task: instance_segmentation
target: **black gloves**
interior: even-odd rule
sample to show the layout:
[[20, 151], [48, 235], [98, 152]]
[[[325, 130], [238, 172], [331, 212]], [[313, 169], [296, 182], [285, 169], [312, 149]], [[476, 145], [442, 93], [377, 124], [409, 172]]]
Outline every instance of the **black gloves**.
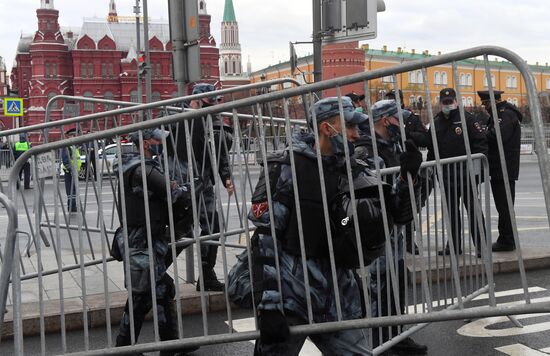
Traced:
[[289, 328], [285, 316], [278, 310], [261, 310], [259, 316], [259, 322], [260, 338], [263, 344], [270, 344], [282, 342], [286, 341], [290, 337]]
[[407, 173], [411, 173], [413, 180], [418, 173], [421, 164], [423, 160], [420, 152], [412, 139], [407, 139], [405, 143], [406, 152], [402, 153], [400, 156], [400, 162], [401, 170], [400, 172], [402, 179], [406, 180]]

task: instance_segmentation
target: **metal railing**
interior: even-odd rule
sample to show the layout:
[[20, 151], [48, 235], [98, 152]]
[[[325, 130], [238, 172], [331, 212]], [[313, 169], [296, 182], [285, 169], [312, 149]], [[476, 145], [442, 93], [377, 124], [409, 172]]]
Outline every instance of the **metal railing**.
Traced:
[[[395, 74], [421, 69], [423, 73], [431, 128], [436, 127], [432, 110], [428, 84], [427, 67], [451, 62], [456, 83], [457, 70], [456, 61], [483, 55], [487, 65], [487, 55], [501, 56], [516, 65], [524, 77], [529, 98], [532, 119], [534, 123], [535, 141], [538, 152], [545, 152], [538, 156], [540, 165], [547, 212], [549, 219], [549, 161], [546, 153], [546, 144], [543, 138], [539, 107], [535, 87], [528, 68], [520, 57], [509, 51], [498, 47], [479, 47], [404, 64], [394, 67], [354, 75], [281, 91], [221, 104], [191, 112], [184, 112], [132, 124], [61, 141], [48, 143], [32, 149], [24, 154], [15, 164], [14, 169], [18, 169], [23, 165], [22, 160], [87, 142], [93, 142], [96, 147], [99, 141], [113, 137], [117, 143], [117, 162], [122, 163], [120, 136], [133, 132], [158, 127], [167, 129], [178, 123], [183, 126], [187, 157], [176, 158], [175, 162], [181, 160], [191, 163], [186, 167], [188, 171], [183, 182], [189, 181], [192, 195], [190, 213], [193, 221], [192, 234], [186, 240], [177, 241], [169, 187], [173, 177], [170, 169], [164, 169], [164, 182], [166, 186], [166, 198], [170, 221], [166, 224], [170, 239], [170, 251], [173, 264], [169, 271], [174, 277], [176, 286], [177, 328], [179, 336], [177, 340], [159, 342], [159, 324], [156, 313], [152, 313], [155, 336], [155, 342], [136, 345], [129, 347], [112, 348], [110, 324], [112, 320], [110, 316], [106, 318], [105, 326], [107, 333], [107, 342], [95, 350], [91, 350], [89, 343], [86, 304], [87, 297], [85, 275], [86, 264], [85, 255], [88, 248], [85, 234], [93, 230], [86, 226], [87, 215], [85, 211], [86, 204], [81, 204], [81, 197], [77, 193], [77, 224], [71, 227], [66, 223], [65, 230], [77, 229], [78, 233], [78, 251], [79, 257], [77, 263], [83, 287], [81, 293], [84, 305], [82, 311], [85, 345], [83, 354], [89, 355], [106, 353], [117, 354], [131, 351], [140, 352], [175, 349], [184, 346], [203, 345], [257, 339], [260, 331], [240, 332], [233, 332], [232, 308], [229, 302], [229, 296], [226, 291], [223, 296], [228, 322], [228, 333], [209, 335], [208, 320], [207, 295], [203, 290], [199, 294], [203, 325], [202, 332], [198, 331], [191, 337], [183, 337], [182, 302], [179, 277], [181, 271], [177, 265], [177, 256], [176, 245], [181, 244], [188, 244], [192, 241], [196, 245], [198, 265], [186, 266], [199, 271], [199, 283], [204, 287], [204, 278], [201, 267], [202, 255], [198, 252], [203, 243], [218, 238], [221, 249], [223, 280], [228, 283], [228, 269], [230, 262], [228, 250], [233, 243], [228, 238], [232, 232], [241, 234], [237, 243], [244, 239], [242, 244], [246, 246], [245, 258], [251, 266], [251, 229], [247, 217], [250, 205], [249, 201], [257, 175], [262, 172], [265, 176], [269, 175], [268, 153], [270, 149], [278, 149], [265, 144], [265, 124], [271, 120], [273, 107], [280, 104], [284, 109], [284, 128], [285, 144], [294, 147], [303, 144], [292, 133], [289, 109], [289, 101], [296, 98], [305, 98], [303, 102], [307, 107], [311, 105], [313, 93], [335, 88], [338, 96], [341, 95], [342, 86], [359, 82], [364, 84], [365, 92], [369, 92], [369, 82], [374, 79], [394, 75], [394, 89], [399, 89]], [[302, 321], [304, 325], [291, 327], [291, 334], [302, 336], [367, 328], [380, 328], [388, 326], [399, 326], [437, 321], [454, 320], [474, 317], [479, 318], [499, 315], [504, 316], [519, 314], [549, 312], [550, 308], [547, 303], [531, 302], [528, 292], [526, 274], [523, 266], [520, 242], [517, 235], [514, 211], [510, 209], [511, 218], [514, 223], [514, 239], [517, 247], [516, 254], [525, 304], [513, 306], [499, 305], [495, 300], [491, 253], [489, 249], [491, 238], [488, 185], [488, 176], [487, 161], [481, 156], [470, 150], [468, 124], [464, 111], [460, 109], [460, 118], [466, 152], [466, 156], [453, 158], [449, 162], [439, 155], [438, 142], [435, 132], [432, 131], [432, 149], [435, 155], [435, 161], [423, 164], [423, 172], [428, 168], [434, 168], [431, 174], [425, 174], [425, 178], [415, 182], [410, 175], [406, 178], [408, 194], [413, 212], [412, 230], [419, 248], [423, 255], [417, 258], [414, 254], [405, 258], [410, 267], [414, 272], [404, 291], [399, 285], [399, 277], [408, 275], [398, 262], [399, 259], [392, 246], [397, 244], [391, 239], [397, 235], [397, 230], [390, 222], [385, 204], [388, 204], [381, 178], [376, 180], [374, 185], [382, 204], [383, 228], [386, 241], [385, 251], [387, 272], [387, 290], [393, 290], [394, 301], [398, 304], [400, 291], [409, 293], [405, 299], [407, 307], [406, 313], [392, 312], [387, 316], [372, 316], [369, 311], [372, 302], [370, 298], [373, 293], [369, 291], [367, 267], [363, 259], [361, 246], [362, 237], [359, 231], [357, 209], [349, 147], [344, 144], [345, 161], [343, 177], [347, 178], [350, 186], [349, 192], [360, 264], [358, 274], [362, 284], [363, 297], [359, 297], [366, 309], [366, 317], [355, 317], [351, 321], [343, 310], [346, 306], [340, 298], [341, 288], [336, 277], [340, 270], [335, 264], [329, 219], [330, 215], [326, 189], [321, 189], [325, 229], [328, 236], [327, 243], [330, 258], [327, 262], [326, 278], [328, 282], [326, 292], [335, 298], [334, 320], [318, 320], [319, 316], [314, 311], [310, 290], [316, 287], [309, 284], [304, 234], [310, 226], [301, 226], [300, 206], [304, 203], [299, 199], [298, 178], [294, 154], [289, 155], [290, 160], [287, 164], [292, 174], [292, 185], [293, 197], [289, 203], [297, 212], [300, 251], [296, 257], [301, 262], [296, 265], [296, 272], [302, 273], [305, 292], [302, 301], [305, 307], [305, 313]], [[214, 182], [213, 186], [217, 216], [221, 231], [200, 236], [204, 226], [199, 223], [199, 217], [205, 201], [200, 198], [203, 193], [196, 191], [194, 177], [202, 171], [193, 167], [202, 160], [192, 154], [197, 148], [192, 146], [192, 124], [202, 125], [208, 138], [214, 137], [213, 118], [221, 112], [231, 112], [234, 125], [234, 147], [236, 152], [231, 179], [235, 184], [235, 192], [233, 197], [228, 194], [221, 194], [221, 189], [224, 185], [219, 174], [214, 174]], [[481, 236], [479, 244], [474, 246], [475, 240], [471, 242], [462, 229], [460, 238], [465, 249], [475, 247], [475, 253], [459, 254], [459, 246], [454, 246], [458, 240], [448, 238], [449, 254], [431, 259], [431, 254], [443, 245], [445, 237], [453, 236], [451, 208], [450, 199], [458, 192], [472, 194], [475, 198], [464, 203], [466, 211], [459, 218], [469, 215], [468, 229], [470, 233], [477, 231]], [[241, 141], [243, 131], [238, 122], [237, 110], [243, 108], [252, 108], [252, 117], [258, 121], [256, 127], [260, 153], [261, 165], [254, 175], [243, 158]], [[18, 252], [15, 233], [10, 230], [4, 252], [5, 259], [0, 278], [0, 290], [7, 289], [10, 273], [14, 289], [21, 286], [21, 279], [19, 273], [20, 257]], [[98, 211], [93, 213], [93, 218], [99, 218], [99, 227], [101, 250], [102, 275], [104, 284], [108, 276], [106, 244], [109, 240], [105, 238], [107, 232], [102, 199], [102, 186], [98, 185], [96, 194]], [[56, 229], [57, 271], [61, 291], [62, 289], [64, 268], [61, 257], [61, 217], [64, 213], [63, 204], [59, 202], [62, 195], [54, 192], [53, 196], [55, 212], [53, 221]], [[317, 153], [312, 160], [317, 164], [320, 181], [324, 183], [323, 163], [320, 152], [320, 134], [317, 128], [315, 115], [308, 116], [313, 132], [309, 133], [313, 139], [310, 149]], [[221, 148], [228, 145], [226, 140], [219, 145], [212, 139], [202, 148], [210, 158], [210, 170], [217, 173], [220, 164]], [[123, 195], [116, 206], [123, 217], [121, 223], [124, 228], [124, 244], [128, 247], [128, 224], [126, 220], [125, 203], [122, 171], [118, 171], [119, 194]], [[278, 241], [275, 229], [274, 202], [271, 196], [271, 190], [278, 188], [266, 179], [267, 198], [271, 235]], [[452, 189], [446, 188], [445, 170], [454, 165], [453, 171], [464, 173], [459, 180], [464, 182]], [[373, 353], [378, 354], [422, 326], [405, 331], [399, 330], [397, 335], [391, 335], [390, 340], [380, 345]], [[423, 207], [415, 189], [419, 183], [428, 186], [433, 186], [433, 192]], [[280, 262], [287, 252], [274, 243], [275, 272], [280, 276], [285, 267]], [[488, 305], [479, 307], [469, 308], [467, 303], [482, 293], [489, 293]], [[14, 336], [15, 350], [20, 353], [23, 349], [23, 331], [19, 328]], [[375, 160], [375, 166], [372, 170], [373, 177], [381, 177], [396, 172], [398, 168], [384, 172]], [[9, 184], [11, 195], [17, 205], [17, 197], [15, 185], [17, 175], [12, 170]], [[43, 279], [48, 269], [38, 267], [35, 275], [39, 286], [39, 291], [43, 290]], [[149, 255], [153, 256], [151, 222], [147, 219], [146, 225]], [[500, 132], [497, 124], [496, 129], [502, 167], [506, 176], [506, 163], [504, 159]], [[479, 187], [479, 176], [475, 168], [478, 161], [482, 161], [484, 181], [484, 190]], [[141, 156], [138, 164], [145, 169], [143, 138], [140, 134], [139, 144]], [[37, 256], [37, 266], [43, 265], [41, 242], [36, 241]], [[155, 103], [136, 106], [132, 110], [136, 111], [160, 108]], [[107, 285], [103, 290], [106, 298], [105, 313], [109, 316], [109, 289]], [[35, 205], [45, 205], [39, 197], [49, 195], [45, 192], [35, 192]], [[404, 129], [402, 110], [398, 109], [398, 113], [403, 141], [406, 136]], [[155, 288], [151, 288], [152, 310], [157, 311]], [[58, 190], [58, 174], [53, 172], [53, 185], [49, 189]], [[20, 308], [20, 296], [14, 293], [13, 298], [14, 309]], [[172, 138], [180, 136], [172, 130], [171, 138], [163, 140], [162, 145], [167, 148]], [[45, 327], [41, 327], [42, 352], [45, 352]], [[132, 309], [132, 286], [130, 281], [127, 286], [131, 311]], [[493, 105], [492, 113], [496, 116], [495, 102], [491, 82], [489, 84]], [[510, 185], [505, 185], [509, 206], [513, 206], [511, 199]], [[165, 168], [170, 166], [169, 158], [164, 154], [161, 164]], [[340, 100], [340, 127], [344, 127], [343, 108]], [[146, 216], [151, 213], [146, 194], [144, 200]], [[376, 137], [371, 112], [370, 119], [371, 137]], [[43, 310], [44, 298], [39, 299], [41, 321], [44, 315]], [[129, 269], [129, 254], [126, 248], [124, 258], [127, 262], [124, 268]], [[40, 217], [35, 217], [35, 228], [42, 224]], [[67, 345], [62, 341], [61, 352], [67, 353]], [[149, 259], [150, 271], [154, 270], [153, 260]], [[142, 180], [143, 188], [146, 192], [148, 182]], [[17, 216], [13, 216], [15, 229], [18, 225]], [[281, 277], [276, 288], [281, 293]], [[423, 222], [431, 221], [433, 214], [433, 224], [428, 223], [425, 229]], [[458, 102], [461, 102], [461, 92], [457, 90]], [[155, 281], [155, 275], [149, 275], [150, 282]], [[381, 271], [375, 268], [374, 275], [380, 275]], [[124, 113], [114, 110], [108, 115]], [[74, 186], [81, 188], [77, 181], [73, 181]], [[65, 331], [62, 327], [61, 332], [63, 341]], [[256, 315], [256, 306], [253, 306], [253, 315]], [[240, 225], [234, 229], [231, 223]], [[371, 342], [374, 338], [369, 334], [368, 338]], [[131, 344], [137, 342], [132, 336]], [[221, 199], [228, 199], [226, 205]], [[374, 147], [376, 157], [377, 142]], [[115, 194], [113, 189], [107, 194]], [[177, 141], [170, 144], [178, 146]], [[448, 308], [445, 312], [439, 308]], [[127, 276], [131, 273], [126, 269]], [[255, 292], [253, 285], [251, 293]], [[63, 321], [63, 306], [61, 316]], [[130, 314], [130, 321], [134, 317]], [[477, 257], [479, 251], [481, 258]], [[35, 167], [37, 174], [39, 169]]]

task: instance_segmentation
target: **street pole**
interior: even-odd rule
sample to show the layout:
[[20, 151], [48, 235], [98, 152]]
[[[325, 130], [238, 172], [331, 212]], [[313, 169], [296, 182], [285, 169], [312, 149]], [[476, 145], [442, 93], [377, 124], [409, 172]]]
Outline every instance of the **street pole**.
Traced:
[[[140, 11], [139, 0], [136, 0], [136, 4], [134, 7], [134, 12], [136, 16], [136, 49], [138, 58], [141, 52], [140, 27]], [[140, 72], [138, 63], [137, 74], [137, 102], [142, 104], [142, 84]], [[141, 122], [143, 118], [141, 111], [139, 111], [138, 116]]]
[[186, 51], [185, 44], [187, 41], [183, 20], [186, 19], [184, 2], [181, 0], [169, 0], [169, 11], [170, 31], [173, 48], [172, 54], [173, 62], [173, 78], [177, 85], [179, 96], [184, 96], [186, 93], [187, 64]]
[[145, 76], [146, 82], [146, 101], [147, 103], [151, 102], [151, 90], [152, 92], [151, 83], [151, 64], [150, 60], [149, 39], [149, 34], [148, 13], [148, 9], [147, 0], [143, 0], [144, 28], [144, 43], [146, 66], [146, 72]]
[[313, 32], [312, 36], [313, 44], [314, 68], [314, 82], [318, 82], [322, 81], [322, 46], [321, 23], [321, 0], [313, 0]]

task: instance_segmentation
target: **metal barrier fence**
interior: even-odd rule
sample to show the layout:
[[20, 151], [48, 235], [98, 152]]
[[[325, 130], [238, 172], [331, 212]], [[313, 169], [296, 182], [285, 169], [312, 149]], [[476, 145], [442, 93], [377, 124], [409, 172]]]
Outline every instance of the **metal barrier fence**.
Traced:
[[[205, 286], [204, 256], [200, 251], [203, 246], [219, 245], [223, 279], [227, 285], [230, 266], [239, 260], [248, 262], [248, 273], [253, 276], [252, 245], [257, 239], [247, 217], [258, 176], [270, 177], [270, 150], [278, 150], [282, 144], [265, 145], [265, 125], [274, 119], [270, 109], [276, 105], [285, 108], [284, 137], [292, 149], [307, 149], [317, 172], [300, 170], [296, 154], [289, 154], [285, 170], [291, 177], [286, 186], [265, 179], [265, 203], [260, 211], [269, 215], [268, 223], [257, 233], [274, 238], [272, 272], [279, 277], [271, 288], [288, 299], [288, 246], [281, 248], [280, 243], [285, 243], [275, 215], [282, 207], [272, 193], [286, 187], [292, 194], [284, 206], [295, 211], [297, 231], [289, 237], [299, 240], [292, 275], [303, 278], [297, 296], [302, 306], [300, 325], [290, 327], [291, 334], [315, 338], [315, 334], [368, 329], [364, 345], [374, 342], [377, 328], [379, 345], [372, 353], [379, 354], [423, 325], [403, 331], [399, 326], [429, 322], [503, 315], [549, 312], [548, 304], [530, 300], [513, 208], [511, 213], [524, 304], [509, 306], [496, 304], [490, 247], [491, 239], [487, 160], [471, 150], [466, 116], [461, 105], [459, 109], [466, 156], [441, 159], [435, 132], [431, 132], [434, 161], [423, 163], [421, 175], [388, 179], [393, 182], [403, 179], [401, 199], [409, 199], [413, 218], [410, 229], [422, 255], [406, 255], [405, 262], [400, 262], [399, 251], [406, 247], [390, 215], [392, 201], [382, 178], [395, 175], [400, 169], [382, 170], [376, 158], [370, 172], [372, 193], [379, 200], [381, 216], [377, 227], [383, 231], [385, 260], [379, 260], [369, 267], [362, 245], [366, 234], [360, 228], [358, 199], [366, 199], [355, 182], [347, 135], [343, 135], [344, 161], [342, 178], [348, 181], [350, 209], [341, 224], [353, 222], [353, 238], [357, 246], [358, 268], [344, 268], [336, 262], [335, 244], [340, 235], [331, 226], [332, 211], [329, 206], [327, 179], [320, 147], [326, 147], [327, 133], [320, 132], [315, 114], [307, 118], [314, 130], [306, 135], [294, 135], [293, 124], [303, 128], [303, 122], [290, 121], [289, 103], [305, 96], [304, 105], [311, 106], [313, 93], [334, 88], [340, 97], [342, 85], [362, 82], [369, 93], [369, 80], [393, 74], [395, 89], [399, 89], [395, 74], [416, 70], [423, 72], [431, 128], [435, 127], [428, 87], [427, 67], [451, 62], [456, 83], [458, 60], [484, 55], [488, 71], [487, 55], [500, 55], [516, 65], [526, 81], [535, 129], [537, 152], [547, 152], [540, 124], [540, 111], [533, 82], [525, 63], [513, 53], [497, 47], [480, 47], [433, 58], [227, 103], [191, 112], [179, 113], [31, 148], [16, 163], [14, 169], [20, 169], [23, 159], [35, 157], [34, 173], [40, 179], [51, 174], [52, 184], [39, 185], [34, 197], [36, 206], [42, 206], [42, 213], [34, 214], [33, 230], [42, 225], [52, 229], [52, 251], [46, 250], [39, 239], [34, 242], [36, 249], [36, 271], [20, 277], [23, 265], [15, 232], [19, 223], [16, 212], [12, 213], [15, 229], [8, 231], [0, 280], [0, 310], [6, 305], [9, 279], [11, 275], [15, 353], [22, 354], [24, 345], [20, 291], [25, 279], [37, 287], [42, 355], [46, 352], [45, 295], [49, 285], [59, 291], [59, 313], [61, 340], [56, 349], [62, 353], [73, 352], [91, 355], [142, 352], [256, 339], [260, 331], [234, 332], [232, 315], [234, 311], [227, 288], [219, 302], [227, 312], [228, 332], [210, 335], [208, 316], [210, 298], [202, 287], [199, 295], [202, 330], [184, 323], [183, 273], [191, 269], [199, 271], [199, 285]], [[124, 268], [124, 275], [132, 276], [129, 260], [138, 253], [156, 257], [158, 203], [154, 199], [162, 199], [167, 215], [161, 224], [169, 247], [166, 264], [175, 284], [175, 319], [177, 335], [174, 340], [165, 340], [163, 317], [155, 312], [165, 307], [161, 293], [154, 288], [144, 291], [138, 288], [143, 280], [129, 278], [121, 285], [128, 290], [130, 344], [137, 343], [133, 320], [142, 316], [133, 312], [136, 294], [150, 296], [155, 342], [115, 348], [112, 336], [110, 306], [111, 277]], [[126, 180], [122, 170], [115, 171], [118, 181], [110, 180], [107, 187], [90, 179], [80, 185], [76, 176], [66, 183], [68, 195], [75, 198], [67, 202], [67, 209], [75, 202], [76, 214], [67, 213], [60, 185], [60, 174], [48, 165], [58, 150], [89, 142], [97, 149], [100, 140], [115, 137], [118, 167], [124, 166], [120, 136], [139, 130], [139, 153], [134, 166], [144, 172], [152, 163], [144, 158], [148, 148], [143, 130], [155, 127], [169, 130], [172, 135], [161, 140], [167, 154], [157, 155], [163, 178], [160, 193], [153, 189], [154, 183], [143, 176], [132, 183]], [[326, 297], [332, 301], [331, 316], [323, 318], [316, 307], [319, 275], [312, 271], [305, 238], [313, 227], [306, 225], [300, 209], [312, 209], [300, 196], [303, 188], [297, 185], [309, 174], [319, 176], [321, 192], [318, 202], [324, 209], [317, 223], [327, 236], [327, 257], [323, 258]], [[63, 287], [69, 270], [73, 271], [79, 290], [84, 351], [67, 344]], [[141, 238], [146, 240], [145, 251], [123, 249], [124, 267], [109, 262], [109, 233], [120, 221], [122, 245], [135, 244], [135, 227], [129, 220], [136, 203], [144, 205]], [[247, 130], [257, 130], [262, 165], [253, 169], [243, 155], [243, 129], [238, 123], [238, 110], [249, 107], [257, 124]], [[222, 188], [230, 186], [219, 171], [230, 139], [214, 127], [214, 117], [221, 112], [232, 112], [234, 159], [229, 176], [235, 192], [222, 193]], [[95, 271], [105, 303], [94, 307], [105, 311], [105, 318], [95, 323], [89, 320], [91, 275], [88, 260], [98, 261]], [[193, 226], [181, 225], [175, 214], [183, 211], [173, 206], [183, 193], [173, 194], [174, 185], [188, 183], [188, 206], [182, 220]], [[197, 264], [178, 266], [180, 247], [194, 248]], [[149, 257], [143, 264], [150, 285], [159, 283], [155, 270], [160, 263]], [[548, 156], [542, 153], [539, 157], [545, 198], [548, 203]], [[90, 344], [89, 325], [105, 328], [107, 339], [99, 344]], [[349, 289], [353, 290], [351, 304], [364, 306], [364, 316], [348, 313]], [[467, 303], [483, 293], [488, 293], [487, 305], [469, 308]], [[136, 201], [127, 184], [135, 184], [153, 195], [144, 194]], [[11, 197], [17, 206], [19, 201], [15, 186], [16, 174], [12, 170], [10, 178]], [[496, 130], [503, 174], [507, 174], [498, 124]], [[341, 285], [342, 277], [350, 277], [356, 271], [361, 284]], [[338, 100], [340, 122], [335, 127], [345, 127], [343, 103]], [[154, 103], [133, 107], [130, 113], [156, 108]], [[209, 183], [210, 175], [200, 181], [193, 179], [204, 174], [204, 166], [213, 176], [213, 184]], [[397, 331], [388, 330], [389, 339], [379, 337], [387, 326], [397, 326]], [[86, 201], [88, 182], [92, 186], [94, 202]], [[232, 248], [244, 248], [241, 260], [231, 254]], [[405, 137], [402, 112], [399, 108], [398, 114], [403, 142]], [[457, 231], [452, 227], [459, 219], [469, 228]], [[450, 252], [438, 258], [437, 253], [446, 243]], [[405, 299], [406, 310], [392, 310], [392, 303], [400, 306]], [[370, 111], [370, 137], [375, 137], [374, 124]], [[383, 292], [391, 295], [383, 306], [379, 297]], [[508, 203], [512, 207], [510, 186], [505, 184]], [[472, 197], [456, 207], [458, 196]], [[489, 82], [494, 115], [496, 110], [492, 86]], [[378, 156], [378, 142], [373, 140], [374, 157]], [[104, 204], [104, 196], [113, 198], [112, 206]], [[53, 200], [53, 213], [47, 214], [48, 202]], [[200, 136], [195, 133], [196, 125], [204, 131]], [[252, 316], [257, 315], [256, 305], [252, 303]], [[256, 286], [252, 283], [250, 295], [254, 295]], [[374, 279], [377, 283], [373, 290], [369, 285]], [[72, 230], [78, 233], [74, 240], [70, 235]], [[77, 162], [73, 159], [71, 166], [76, 170]], [[202, 137], [200, 146], [193, 141]], [[453, 209], [461, 210], [461, 214], [453, 214]], [[97, 205], [97, 210], [86, 210]], [[117, 209], [122, 221], [117, 220]]]

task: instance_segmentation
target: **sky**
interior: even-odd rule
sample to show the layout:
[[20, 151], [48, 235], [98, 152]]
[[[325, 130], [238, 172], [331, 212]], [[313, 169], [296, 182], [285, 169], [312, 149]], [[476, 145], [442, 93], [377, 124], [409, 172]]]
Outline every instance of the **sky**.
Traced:
[[[415, 49], [417, 53], [427, 50], [431, 53], [444, 53], [481, 45], [496, 45], [505, 47], [516, 52], [531, 64], [550, 62], [550, 24], [548, 20], [549, 0], [466, 0], [456, 1], [434, 0], [385, 0], [386, 11], [378, 14], [378, 35], [376, 39], [365, 41], [372, 48], [381, 48], [386, 44], [391, 51], [401, 47], [406, 51]], [[289, 57], [289, 41], [310, 41], [312, 29], [311, 0], [233, 0], [236, 16], [239, 26], [244, 69], [250, 56], [253, 72], [269, 65], [287, 61]], [[20, 33], [31, 34], [36, 30], [36, 10], [40, 5], [40, 0], [0, 0], [0, 12], [3, 16], [0, 22], [0, 56], [4, 57], [9, 71], [12, 66]], [[80, 28], [84, 17], [107, 17], [109, 0], [54, 0], [55, 8], [60, 11], [60, 25]], [[219, 44], [220, 38], [220, 24], [223, 16], [224, 0], [207, 0], [207, 12], [212, 15], [211, 32]], [[167, 0], [149, 0], [149, 16], [154, 19], [168, 19]], [[116, 0], [118, 15], [131, 16], [136, 0]], [[310, 54], [313, 47], [308, 44], [296, 46], [298, 56]]]

